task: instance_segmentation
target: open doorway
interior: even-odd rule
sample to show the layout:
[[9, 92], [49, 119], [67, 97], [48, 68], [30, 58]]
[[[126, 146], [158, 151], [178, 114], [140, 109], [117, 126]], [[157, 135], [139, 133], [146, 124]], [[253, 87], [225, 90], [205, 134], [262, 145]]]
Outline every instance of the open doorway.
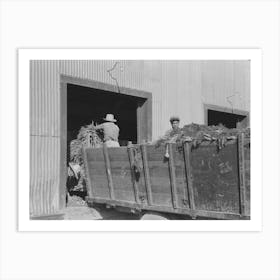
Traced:
[[127, 88], [117, 88], [116, 86], [90, 80], [61, 75], [60, 77], [61, 81], [61, 149], [60, 204], [63, 209], [67, 204], [67, 186], [69, 178], [68, 174], [69, 170], [70, 154], [70, 142], [76, 139], [81, 127], [93, 124], [102, 124], [107, 113], [113, 114], [120, 129], [119, 142], [121, 146], [126, 146], [129, 140], [133, 143], [139, 143], [151, 140], [152, 136], [152, 97], [151, 93]]
[[232, 110], [225, 108], [221, 108], [217, 106], [209, 105], [205, 105], [205, 123], [210, 126], [213, 125], [217, 125], [221, 124], [226, 127], [231, 129], [232, 128], [244, 128], [248, 126], [249, 126], [249, 113], [245, 111], [236, 110]]
[[69, 142], [76, 138], [81, 127], [92, 123], [97, 124], [104, 122], [103, 119], [108, 113], [113, 114], [117, 120], [117, 124], [120, 129], [119, 140], [120, 146], [126, 146], [129, 140], [136, 144], [138, 139], [138, 131], [137, 127], [138, 123], [137, 118], [137, 113], [138, 107], [141, 107], [148, 100], [144, 98], [120, 94], [113, 92], [71, 84], [67, 84], [67, 146], [69, 150]]

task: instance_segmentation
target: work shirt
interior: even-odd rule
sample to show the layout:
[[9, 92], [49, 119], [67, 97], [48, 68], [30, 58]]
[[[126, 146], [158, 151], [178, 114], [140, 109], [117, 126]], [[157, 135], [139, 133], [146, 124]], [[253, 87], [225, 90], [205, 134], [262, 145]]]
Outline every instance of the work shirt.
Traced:
[[118, 141], [119, 135], [119, 127], [115, 124], [111, 122], [106, 122], [102, 124], [95, 127], [97, 129], [103, 129], [104, 137], [104, 142], [111, 140], [116, 141]]
[[182, 133], [180, 129], [180, 128], [176, 129], [171, 129], [167, 131], [163, 137], [161, 137], [161, 141], [167, 141], [173, 143], [175, 143], [177, 139]]

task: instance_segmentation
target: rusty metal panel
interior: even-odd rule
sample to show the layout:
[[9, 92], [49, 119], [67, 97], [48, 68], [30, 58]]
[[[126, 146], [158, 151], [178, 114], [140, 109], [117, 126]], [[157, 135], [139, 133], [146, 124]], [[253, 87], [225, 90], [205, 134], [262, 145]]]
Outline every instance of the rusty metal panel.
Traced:
[[44, 60], [46, 61], [35, 60], [30, 61], [30, 131], [31, 135], [58, 136], [60, 135], [60, 103], [59, 80], [59, 61]]
[[47, 215], [55, 213], [59, 210], [59, 180], [60, 146], [60, 141], [59, 137], [30, 136], [30, 152], [31, 150], [30, 159], [30, 215], [32, 216]]

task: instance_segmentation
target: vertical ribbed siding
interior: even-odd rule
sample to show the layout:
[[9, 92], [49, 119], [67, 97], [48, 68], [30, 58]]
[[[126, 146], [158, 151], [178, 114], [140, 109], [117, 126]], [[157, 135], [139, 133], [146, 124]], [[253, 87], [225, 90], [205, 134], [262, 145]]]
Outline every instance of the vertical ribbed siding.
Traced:
[[60, 106], [59, 83], [59, 61], [30, 61], [30, 78], [31, 76], [30, 85], [30, 131], [31, 135], [58, 136], [60, 135], [59, 118], [60, 118], [59, 111]]
[[[178, 79], [179, 88], [180, 95], [179, 99], [180, 107], [179, 115], [182, 116], [182, 123], [192, 123], [190, 122], [199, 123], [203, 123], [203, 106], [202, 104], [203, 102], [201, 90], [201, 62], [192, 63], [194, 62], [181, 62], [181, 68], [178, 72], [180, 76], [180, 79]], [[180, 83], [181, 80], [185, 80], [185, 83]]]
[[153, 132], [153, 138], [155, 138], [155, 135], [160, 135], [162, 127], [161, 114], [162, 109], [163, 105], [163, 98], [161, 98], [161, 96], [163, 85], [162, 87], [163, 73], [162, 68], [163, 66], [161, 61], [144, 61], [143, 64], [143, 90], [147, 91], [152, 93], [153, 97], [152, 112], [153, 123], [152, 125], [153, 129], [152, 134]]
[[[116, 81], [109, 76], [108, 70], [110, 70], [111, 75], [118, 80], [119, 86], [124, 87], [139, 89], [143, 90], [144, 66], [144, 61], [128, 61], [96, 60], [95, 61], [91, 60], [87, 61], [79, 60], [65, 60], [60, 62], [60, 74], [68, 75], [80, 78], [95, 80], [101, 82], [116, 85]], [[113, 71], [111, 69], [114, 67]]]
[[31, 61], [30, 64], [30, 138], [30, 213], [32, 216], [45, 215], [56, 213], [59, 209], [58, 199], [59, 195], [59, 167], [60, 161], [59, 157], [60, 153], [60, 109], [59, 74], [59, 61]]
[[232, 109], [247, 110], [249, 111], [250, 103], [250, 74], [248, 70], [250, 66], [249, 61], [202, 61], [202, 95], [205, 103], [215, 105]]
[[45, 215], [56, 213], [59, 209], [58, 197], [59, 185], [59, 165], [60, 161], [59, 157], [60, 143], [60, 139], [56, 137], [45, 137], [31, 136], [30, 143], [31, 152], [30, 157], [30, 213], [32, 216]]
[[[60, 73], [65, 75], [94, 80], [109, 84], [116, 85], [116, 83], [110, 76], [108, 72], [114, 65], [117, 61], [117, 65], [111, 73], [113, 77], [117, 79], [119, 86], [137, 89], [147, 91], [153, 93], [153, 138], [156, 138], [169, 128], [168, 120], [170, 115], [175, 114], [180, 115], [182, 122], [187, 123], [193, 122], [204, 123], [204, 118], [203, 103], [242, 110], [249, 110], [250, 104], [250, 78], [249, 61], [139, 61], [135, 60], [123, 61], [104, 60], [88, 61], [69, 60], [60, 62]], [[234, 97], [226, 98], [233, 95]]]

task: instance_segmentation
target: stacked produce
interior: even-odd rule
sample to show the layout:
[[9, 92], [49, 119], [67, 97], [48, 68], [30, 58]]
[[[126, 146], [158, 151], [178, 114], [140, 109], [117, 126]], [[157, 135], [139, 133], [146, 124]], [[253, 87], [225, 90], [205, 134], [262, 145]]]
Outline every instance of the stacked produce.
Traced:
[[95, 130], [95, 126], [92, 124], [81, 127], [77, 137], [77, 139], [75, 139], [70, 142], [70, 161], [74, 162], [78, 164], [83, 164], [83, 157], [82, 155], [83, 151], [83, 147], [91, 146], [94, 147], [101, 147], [103, 142], [102, 140], [103, 136], [100, 131]]
[[72, 140], [70, 143], [70, 163], [80, 166], [80, 170], [77, 175], [71, 174], [71, 169], [69, 164], [70, 171], [68, 175], [68, 183], [69, 181], [68, 187], [69, 191], [82, 191], [82, 192], [86, 191], [85, 175], [83, 157], [83, 147], [87, 147], [89, 146], [98, 148], [102, 146], [102, 140], [103, 136], [100, 131], [95, 130], [94, 123], [81, 127], [77, 136], [77, 139]]
[[209, 126], [192, 123], [184, 126], [183, 128], [175, 130], [171, 133], [169, 137], [161, 138], [156, 142], [156, 146], [164, 145], [171, 142], [176, 143], [181, 146], [183, 142], [191, 142], [194, 148], [201, 144], [203, 142], [213, 143], [214, 141], [217, 145], [217, 148], [220, 149], [225, 146], [228, 141], [232, 141], [236, 139], [240, 133], [244, 133], [245, 137], [250, 137], [250, 128], [238, 128], [231, 129], [227, 128], [222, 125], [214, 126]]

